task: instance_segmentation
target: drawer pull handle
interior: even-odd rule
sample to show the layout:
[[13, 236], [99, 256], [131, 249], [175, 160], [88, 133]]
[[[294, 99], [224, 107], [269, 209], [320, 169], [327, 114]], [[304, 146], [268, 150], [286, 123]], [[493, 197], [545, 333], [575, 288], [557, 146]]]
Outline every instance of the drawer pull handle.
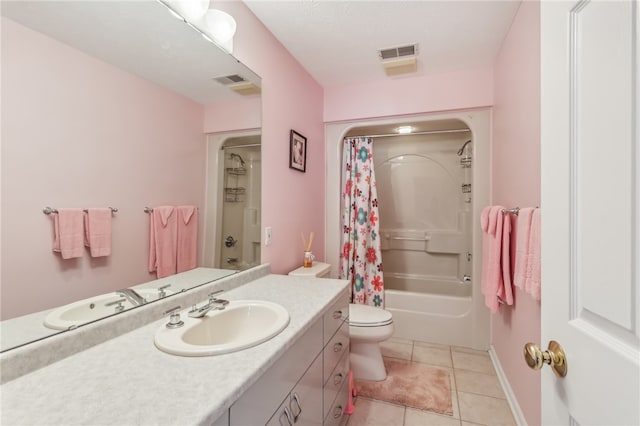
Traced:
[[341, 382], [342, 383], [344, 377], [342, 373], [339, 373], [334, 376], [334, 385], [338, 386]]
[[[298, 410], [297, 414], [293, 414], [293, 419], [294, 423], [296, 423], [302, 413], [302, 411], [300, 399], [297, 393], [293, 393], [293, 401], [296, 405]], [[291, 411], [294, 412], [293, 407], [292, 407]]]
[[281, 414], [279, 418], [279, 422], [281, 426], [287, 426], [287, 424], [283, 423], [283, 417], [285, 417], [286, 420], [288, 424], [288, 426], [292, 426], [291, 415], [288, 408], [286, 407], [285, 406], [283, 413], [283, 414]]
[[338, 310], [333, 312], [333, 319], [341, 319], [342, 317], [342, 311], [340, 310]]
[[340, 406], [335, 407], [333, 413], [333, 418], [336, 419], [340, 418], [342, 415], [343, 408], [342, 405], [338, 405]]
[[340, 352], [342, 350], [343, 346], [344, 345], [340, 342], [334, 344], [334, 349], [333, 347], [334, 352]]

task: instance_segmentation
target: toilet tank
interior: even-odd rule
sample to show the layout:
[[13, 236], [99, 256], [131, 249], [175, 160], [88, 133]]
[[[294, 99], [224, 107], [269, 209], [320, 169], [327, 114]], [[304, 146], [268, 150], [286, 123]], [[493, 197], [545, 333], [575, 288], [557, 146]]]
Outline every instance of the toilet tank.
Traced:
[[312, 267], [300, 267], [290, 272], [288, 275], [293, 276], [300, 276], [322, 278], [328, 278], [331, 270], [331, 265], [326, 263], [318, 262], [313, 262]]

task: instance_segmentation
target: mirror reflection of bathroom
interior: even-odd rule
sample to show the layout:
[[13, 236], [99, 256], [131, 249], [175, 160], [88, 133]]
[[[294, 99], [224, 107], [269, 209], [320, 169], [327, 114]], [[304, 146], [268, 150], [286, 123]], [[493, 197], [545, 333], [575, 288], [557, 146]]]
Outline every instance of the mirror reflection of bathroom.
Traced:
[[219, 163], [225, 165], [222, 169], [223, 176], [220, 180], [220, 201], [218, 211], [219, 226], [217, 242], [218, 246], [216, 252], [215, 267], [222, 269], [244, 270], [260, 263], [261, 224], [260, 220], [261, 192], [261, 161], [260, 138], [259, 135], [232, 137], [224, 141], [220, 150]]

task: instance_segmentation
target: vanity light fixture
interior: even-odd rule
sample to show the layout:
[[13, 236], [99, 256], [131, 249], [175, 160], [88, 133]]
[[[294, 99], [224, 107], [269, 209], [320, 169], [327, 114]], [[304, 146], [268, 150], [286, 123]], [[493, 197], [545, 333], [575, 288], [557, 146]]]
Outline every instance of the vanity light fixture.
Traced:
[[209, 0], [168, 0], [174, 12], [180, 17], [190, 22], [197, 21], [203, 17], [209, 8], [210, 2]]
[[399, 134], [408, 134], [412, 133], [413, 129], [412, 126], [401, 126], [397, 128], [398, 135]]
[[207, 41], [211, 42], [229, 53], [233, 52], [233, 39], [236, 29], [236, 22], [234, 18], [227, 13], [217, 9], [209, 9], [210, 0], [156, 0], [168, 9], [170, 13], [200, 33]]

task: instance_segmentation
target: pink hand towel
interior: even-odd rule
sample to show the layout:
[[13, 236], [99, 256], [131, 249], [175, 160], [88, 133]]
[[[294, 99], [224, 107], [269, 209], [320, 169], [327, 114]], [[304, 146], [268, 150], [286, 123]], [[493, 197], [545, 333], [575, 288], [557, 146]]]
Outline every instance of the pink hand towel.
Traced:
[[482, 210], [481, 215], [481, 228], [483, 232], [488, 232], [489, 220], [489, 215], [491, 210], [491, 206], [487, 206]]
[[[488, 224], [487, 229], [483, 234], [483, 250], [482, 254], [483, 258], [482, 265], [481, 291], [485, 296], [485, 303], [492, 313], [498, 312], [499, 303], [498, 294], [502, 286], [501, 257], [503, 219], [502, 206], [492, 206], [488, 213]], [[480, 217], [482, 221], [484, 215]]]
[[503, 217], [502, 237], [500, 250], [501, 268], [501, 284], [498, 289], [497, 295], [500, 301], [508, 305], [513, 305], [513, 290], [511, 276], [510, 249], [511, 231], [511, 214], [503, 214], [501, 210], [500, 213]]
[[523, 208], [519, 210], [517, 222], [516, 235], [515, 257], [514, 266], [514, 285], [522, 290], [525, 290], [525, 284], [527, 273], [527, 264], [529, 253], [529, 242], [532, 216], [534, 209], [532, 208]]
[[481, 288], [482, 292], [485, 296], [485, 303], [492, 313], [497, 313], [500, 303], [512, 305], [514, 301], [510, 265], [510, 247], [511, 219], [501, 212], [505, 208], [501, 206], [495, 206], [484, 208], [481, 217], [481, 225], [483, 229], [483, 253]]
[[540, 237], [541, 227], [541, 213], [540, 209], [535, 209], [532, 215], [528, 250], [529, 254], [527, 261], [527, 278], [525, 282], [525, 289], [536, 301], [540, 301], [541, 297], [541, 241]]
[[177, 214], [174, 214], [175, 208], [172, 206], [160, 206], [154, 208], [150, 215], [150, 243], [149, 268], [150, 272], [156, 271], [159, 279], [176, 273], [176, 258], [177, 246], [176, 242], [177, 236]]
[[54, 233], [53, 252], [60, 252], [63, 259], [77, 258], [82, 256], [83, 252], [83, 244], [84, 240], [83, 229], [83, 213], [82, 209], [58, 209], [58, 213], [54, 215]]
[[198, 211], [195, 206], [177, 206], [178, 215], [177, 236], [177, 273], [196, 268], [197, 254]]
[[111, 255], [112, 235], [112, 213], [110, 208], [97, 208], [95, 209], [88, 209], [84, 214], [85, 237], [84, 244], [90, 248], [90, 253], [92, 257], [101, 257]]

